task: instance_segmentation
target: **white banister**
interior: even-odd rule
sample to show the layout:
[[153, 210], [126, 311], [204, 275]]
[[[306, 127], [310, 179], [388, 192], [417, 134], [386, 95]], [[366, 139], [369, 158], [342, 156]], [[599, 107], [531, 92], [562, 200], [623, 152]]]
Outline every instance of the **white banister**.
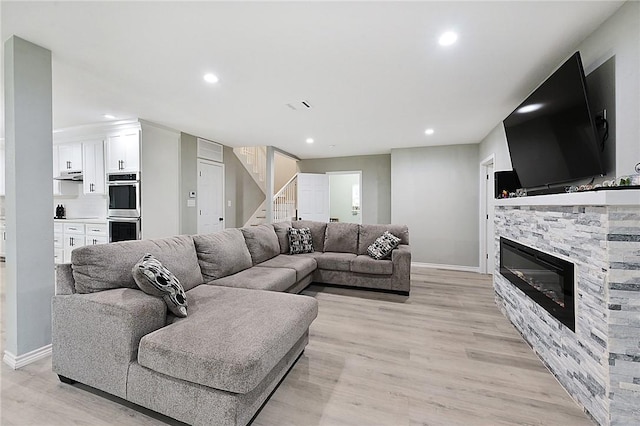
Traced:
[[297, 191], [297, 175], [294, 175], [282, 188], [279, 192], [274, 195], [273, 200], [273, 222], [280, 222], [290, 220], [294, 217], [296, 213]]

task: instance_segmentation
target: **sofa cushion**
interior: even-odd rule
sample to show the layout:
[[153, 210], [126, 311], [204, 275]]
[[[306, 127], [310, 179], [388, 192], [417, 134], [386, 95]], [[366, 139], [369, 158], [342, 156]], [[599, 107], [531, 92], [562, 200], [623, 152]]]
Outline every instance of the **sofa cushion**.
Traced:
[[288, 254], [294, 255], [299, 254], [310, 253], [314, 252], [313, 242], [311, 232], [309, 228], [289, 228], [288, 232], [289, 246], [290, 250]]
[[187, 304], [185, 292], [178, 279], [151, 254], [145, 254], [134, 266], [132, 270], [132, 274], [136, 283], [141, 290], [148, 294], [162, 298], [171, 312], [178, 317], [187, 317]]
[[259, 267], [272, 268], [277, 268], [294, 270], [296, 274], [296, 281], [299, 281], [314, 271], [317, 267], [317, 263], [315, 259], [311, 257], [304, 257], [297, 255], [278, 255], [278, 256], [260, 264]]
[[284, 254], [289, 253], [289, 244], [288, 229], [292, 227], [291, 222], [289, 221], [282, 222], [277, 222], [272, 224], [273, 227], [278, 239], [280, 246], [280, 254]]
[[320, 252], [324, 251], [324, 246], [325, 232], [327, 223], [321, 222], [301, 220], [301, 221], [292, 221], [292, 227], [297, 229], [304, 228], [309, 228], [311, 232], [312, 236], [314, 251], [318, 251]]
[[316, 257], [318, 268], [322, 269], [340, 271], [345, 271], [349, 272], [351, 267], [350, 265], [352, 260], [356, 258], [356, 255], [352, 253], [343, 253], [325, 252], [320, 256]]
[[357, 253], [359, 225], [357, 224], [333, 222], [327, 224], [323, 251], [328, 252]]
[[206, 284], [230, 287], [284, 292], [296, 283], [296, 271], [292, 269], [280, 268], [266, 268], [261, 266], [255, 266], [232, 275], [228, 276], [212, 281]]
[[367, 249], [367, 254], [374, 259], [379, 260], [383, 259], [391, 254], [392, 250], [398, 246], [401, 240], [386, 230], [382, 235], [375, 240]]
[[244, 236], [246, 244], [252, 259], [253, 265], [256, 265], [274, 257], [280, 253], [280, 245], [274, 229], [271, 225], [264, 225], [241, 228], [242, 233]]
[[367, 254], [368, 247], [380, 236], [386, 231], [388, 231], [392, 234], [401, 239], [400, 244], [409, 244], [409, 236], [408, 227], [405, 225], [383, 225], [360, 225], [359, 235], [358, 254]]
[[393, 272], [393, 261], [384, 259], [380, 260], [374, 259], [367, 255], [359, 255], [351, 261], [351, 272], [360, 273], [379, 275], [391, 275]]
[[252, 266], [252, 260], [243, 235], [239, 229], [231, 228], [216, 233], [201, 235], [194, 235], [193, 239], [204, 282], [210, 281], [239, 272]]
[[171, 377], [225, 391], [244, 394], [255, 388], [307, 331], [311, 322], [317, 317], [317, 301], [311, 297], [284, 293], [206, 285], [202, 285], [186, 293], [190, 310], [188, 318], [179, 318], [173, 323], [146, 335], [140, 341], [138, 359], [140, 365]]
[[81, 293], [91, 293], [111, 289], [125, 287], [138, 289], [131, 272], [133, 267], [141, 257], [148, 253], [152, 254], [156, 258], [177, 277], [184, 289], [188, 290], [202, 283], [202, 276], [192, 237], [188, 236], [177, 236], [169, 238], [152, 240], [137, 240], [98, 245], [89, 245], [73, 250], [71, 259], [76, 292]]

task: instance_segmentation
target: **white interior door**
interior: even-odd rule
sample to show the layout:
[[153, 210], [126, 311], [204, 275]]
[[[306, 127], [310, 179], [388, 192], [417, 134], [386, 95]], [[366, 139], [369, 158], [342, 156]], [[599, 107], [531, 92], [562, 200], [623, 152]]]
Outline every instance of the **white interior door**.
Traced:
[[330, 213], [329, 204], [330, 189], [329, 176], [325, 174], [321, 174], [299, 173], [297, 180], [298, 220], [311, 220], [315, 221], [328, 222]]
[[216, 232], [224, 229], [224, 165], [204, 160], [198, 160], [197, 197], [197, 206], [198, 210], [197, 223], [197, 232], [203, 234]]
[[486, 176], [485, 183], [486, 187], [484, 192], [486, 198], [485, 207], [485, 217], [486, 223], [485, 227], [486, 257], [486, 272], [489, 274], [493, 274], [495, 265], [494, 258], [495, 247], [494, 228], [494, 163], [493, 162], [485, 164], [485, 170]]

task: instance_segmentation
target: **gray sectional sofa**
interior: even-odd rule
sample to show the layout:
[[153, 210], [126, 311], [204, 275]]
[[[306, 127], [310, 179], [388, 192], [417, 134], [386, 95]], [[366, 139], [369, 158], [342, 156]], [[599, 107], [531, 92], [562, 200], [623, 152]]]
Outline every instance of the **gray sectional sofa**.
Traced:
[[[361, 225], [301, 221], [237, 229], [229, 229], [213, 234], [175, 237], [156, 240], [131, 241], [84, 247], [72, 251], [72, 264], [59, 265], [57, 269], [56, 292], [52, 302], [53, 370], [66, 383], [80, 382], [189, 424], [206, 425], [245, 425], [250, 421], [303, 351], [308, 341], [309, 326], [317, 316], [317, 303], [314, 298], [295, 294], [313, 282], [369, 288], [409, 294], [410, 254], [407, 226], [387, 225]], [[163, 299], [148, 295], [138, 289], [130, 271], [145, 253], [151, 253], [177, 277], [186, 291], [188, 310], [187, 318], [177, 318], [170, 314]], [[375, 260], [366, 255], [366, 248], [387, 229], [402, 240], [387, 260]], [[289, 256], [287, 232], [288, 227], [309, 227], [315, 252]]]

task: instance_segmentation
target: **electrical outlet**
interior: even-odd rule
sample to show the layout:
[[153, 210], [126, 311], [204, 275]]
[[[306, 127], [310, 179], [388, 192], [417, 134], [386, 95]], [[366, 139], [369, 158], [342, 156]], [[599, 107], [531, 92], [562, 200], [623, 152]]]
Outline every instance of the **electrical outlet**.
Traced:
[[228, 199], [227, 203], [227, 207], [231, 207], [232, 204], [230, 199], [229, 201]]

